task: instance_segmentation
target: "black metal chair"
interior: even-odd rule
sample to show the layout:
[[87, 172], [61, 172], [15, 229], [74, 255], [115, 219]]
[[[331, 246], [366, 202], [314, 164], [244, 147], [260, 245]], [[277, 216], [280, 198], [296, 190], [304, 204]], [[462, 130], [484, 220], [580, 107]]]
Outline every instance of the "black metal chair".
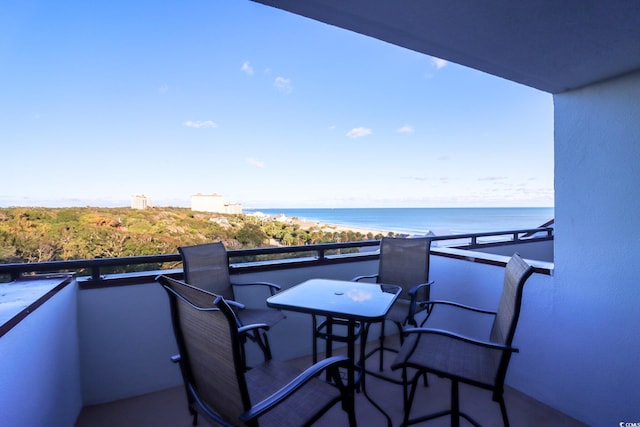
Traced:
[[[392, 365], [392, 369], [402, 369], [404, 406], [404, 416], [403, 425], [409, 425], [451, 414], [451, 426], [458, 426], [462, 416], [473, 424], [478, 425], [470, 416], [460, 411], [459, 396], [459, 382], [493, 391], [493, 400], [499, 403], [504, 425], [509, 425], [504, 398], [504, 382], [511, 355], [519, 350], [512, 346], [521, 307], [524, 284], [534, 270], [516, 253], [506, 265], [502, 292], [497, 311], [493, 312], [448, 301], [429, 301], [434, 310], [443, 305], [493, 316], [493, 324], [488, 336], [488, 341], [479, 340], [441, 329], [417, 328], [405, 330], [406, 338], [401, 350]], [[451, 380], [451, 409], [411, 419], [409, 417], [419, 377], [427, 373], [432, 373]], [[409, 369], [414, 373], [411, 379], [407, 378]]]
[[387, 314], [385, 321], [381, 322], [381, 328], [378, 346], [366, 353], [365, 349], [368, 332], [371, 324], [357, 324], [356, 334], [350, 338], [345, 332], [346, 320], [337, 318], [326, 318], [321, 321], [317, 315], [312, 316], [313, 337], [312, 348], [313, 362], [317, 362], [318, 344], [319, 339], [325, 341], [326, 347], [326, 355], [331, 357], [333, 342], [339, 342], [345, 343], [349, 339], [360, 340], [360, 357], [359, 368], [363, 367], [367, 358], [379, 351], [379, 371], [367, 370], [367, 373], [394, 383], [403, 384], [399, 380], [380, 374], [384, 369], [384, 352], [389, 351], [397, 353], [399, 349], [385, 346], [385, 324], [387, 320], [391, 321], [397, 326], [402, 343], [403, 337], [401, 333], [406, 324], [417, 326], [415, 315], [424, 311], [427, 316], [431, 306], [417, 304], [429, 299], [429, 255], [431, 242], [431, 238], [382, 238], [380, 245], [380, 257], [378, 273], [370, 275], [356, 276], [353, 281], [369, 280], [384, 284], [396, 285], [402, 287], [402, 292]]
[[[379, 345], [365, 354], [364, 348], [371, 324], [364, 325], [362, 348], [362, 357], [367, 358], [379, 352], [379, 373], [384, 370], [384, 351], [397, 353], [399, 349], [385, 345], [385, 325], [388, 320], [396, 325], [402, 344], [403, 340], [403, 330], [406, 325], [418, 326], [415, 315], [424, 311], [425, 317], [422, 322], [426, 320], [431, 309], [431, 305], [419, 303], [429, 300], [431, 283], [429, 279], [430, 255], [431, 238], [385, 238], [381, 239], [379, 268], [377, 274], [355, 277], [354, 281], [373, 279], [378, 283], [402, 286], [402, 292], [388, 313], [385, 319], [380, 325]], [[395, 383], [402, 383], [394, 379], [371, 370], [368, 373]]]
[[[246, 372], [243, 362], [241, 333], [251, 329], [269, 328], [265, 324], [246, 325], [238, 329], [235, 313], [222, 297], [165, 276], [158, 276], [156, 280], [163, 286], [169, 298], [173, 326], [179, 353], [173, 360], [179, 362], [188, 396], [189, 408], [196, 426], [199, 413], [208, 421], [216, 425], [231, 426], [307, 426], [312, 424], [337, 403], [341, 402], [348, 415], [350, 425], [355, 427], [355, 413], [348, 401], [348, 391], [339, 374], [339, 368], [348, 366], [349, 360], [345, 356], [326, 359], [302, 372], [285, 363], [272, 360], [267, 352], [263, 352], [264, 362]], [[328, 371], [331, 383], [323, 381], [318, 378], [323, 371]]]
[[[178, 248], [182, 258], [185, 282], [191, 285], [216, 294], [222, 296], [234, 310], [241, 326], [251, 324], [265, 324], [271, 327], [286, 317], [281, 311], [266, 307], [266, 302], [264, 307], [248, 307], [235, 299], [234, 287], [245, 286], [254, 286], [267, 287], [269, 295], [273, 295], [276, 291], [280, 290], [280, 286], [269, 282], [232, 283], [230, 278], [228, 254], [224, 245], [220, 242], [183, 246]], [[266, 333], [254, 328], [245, 335], [260, 346], [265, 351], [270, 352], [269, 342]]]

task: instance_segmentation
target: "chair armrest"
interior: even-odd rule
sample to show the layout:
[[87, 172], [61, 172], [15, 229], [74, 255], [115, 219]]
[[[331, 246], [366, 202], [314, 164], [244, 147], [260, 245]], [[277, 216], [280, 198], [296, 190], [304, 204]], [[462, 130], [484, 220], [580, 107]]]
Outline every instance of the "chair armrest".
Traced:
[[494, 311], [491, 311], [466, 305], [451, 301], [441, 300], [432, 300], [428, 301], [424, 301], [419, 304], [423, 306], [427, 305], [431, 305], [435, 306], [439, 304], [444, 305], [452, 306], [458, 308], [485, 314], [495, 315], [498, 314]]
[[246, 308], [247, 307], [243, 304], [234, 300], [229, 299], [225, 299], [225, 301], [231, 308], [241, 310]]
[[269, 330], [270, 326], [264, 323], [258, 323], [254, 324], [244, 325], [238, 328], [238, 332], [241, 334], [246, 333], [252, 331], [256, 329], [260, 329]]
[[[430, 282], [422, 283], [414, 286], [407, 292], [410, 297], [410, 302], [409, 311], [407, 317], [407, 323], [412, 325], [417, 326], [415, 319], [415, 315], [416, 309], [418, 303], [418, 293], [422, 290], [430, 286], [435, 282], [431, 281]], [[428, 309], [428, 313], [430, 313], [430, 309]], [[420, 305], [423, 307], [425, 305]]]
[[358, 281], [365, 279], [373, 279], [378, 277], [378, 274], [373, 274], [369, 275], [363, 275], [354, 277], [351, 281], [357, 282]]
[[268, 282], [251, 282], [247, 283], [231, 283], [232, 286], [264, 286], [268, 287], [271, 294], [272, 295], [274, 295], [277, 291], [281, 290], [281, 286], [278, 285], [274, 283]]
[[308, 368], [279, 390], [262, 401], [256, 404], [249, 410], [240, 416], [240, 420], [244, 422], [257, 418], [267, 412], [280, 403], [311, 380], [315, 379], [322, 371], [329, 369], [337, 371], [338, 367], [347, 367], [350, 362], [348, 358], [343, 356], [337, 356], [325, 359]]
[[403, 333], [407, 335], [416, 333], [421, 334], [431, 334], [444, 336], [461, 341], [487, 348], [504, 351], [515, 352], [519, 352], [518, 348], [513, 347], [498, 343], [480, 340], [446, 330], [429, 328], [407, 328]]
[[415, 295], [417, 298], [417, 293], [422, 289], [435, 283], [433, 282], [435, 281], [430, 281], [428, 282], [419, 284], [412, 287], [407, 293], [413, 297]]

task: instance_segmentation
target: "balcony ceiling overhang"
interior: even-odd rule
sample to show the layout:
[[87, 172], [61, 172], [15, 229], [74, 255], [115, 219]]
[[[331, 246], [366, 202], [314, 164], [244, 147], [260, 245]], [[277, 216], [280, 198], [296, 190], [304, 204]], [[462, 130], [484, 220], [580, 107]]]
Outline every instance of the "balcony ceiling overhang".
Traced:
[[253, 0], [258, 2], [429, 55], [453, 62], [551, 93], [559, 93], [623, 75], [640, 69], [640, 2], [632, 0], [500, 0], [488, 1], [466, 0]]

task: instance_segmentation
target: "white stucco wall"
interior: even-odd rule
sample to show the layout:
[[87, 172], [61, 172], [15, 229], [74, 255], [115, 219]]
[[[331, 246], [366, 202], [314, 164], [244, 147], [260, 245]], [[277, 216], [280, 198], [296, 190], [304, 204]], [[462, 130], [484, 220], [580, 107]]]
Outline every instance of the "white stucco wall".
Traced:
[[551, 335], [543, 340], [552, 344], [555, 355], [547, 361], [548, 365], [541, 379], [545, 400], [561, 410], [593, 426], [617, 425], [621, 422], [640, 422], [640, 284], [639, 279], [640, 265], [637, 256], [640, 251], [640, 99], [640, 73], [554, 97], [555, 111], [555, 226], [555, 282], [550, 320], [543, 333]]
[[182, 381], [178, 365], [170, 363], [170, 357], [178, 352], [171, 324], [168, 298], [162, 288], [156, 282], [143, 285], [136, 285], [98, 289], [80, 290], [78, 300], [79, 333], [83, 399], [85, 405], [97, 404], [130, 397], [179, 385]]
[[77, 284], [74, 280], [29, 314], [5, 335], [0, 338], [0, 426], [56, 426], [65, 427], [74, 425], [83, 404], [82, 400], [79, 362], [78, 327], [76, 310], [77, 302]]

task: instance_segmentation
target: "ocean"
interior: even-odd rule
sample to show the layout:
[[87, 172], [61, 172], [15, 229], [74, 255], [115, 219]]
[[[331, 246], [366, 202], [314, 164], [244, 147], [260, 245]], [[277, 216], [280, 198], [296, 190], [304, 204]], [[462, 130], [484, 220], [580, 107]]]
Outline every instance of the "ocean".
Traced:
[[303, 209], [244, 209], [245, 213], [259, 212], [270, 215], [278, 215], [283, 214], [288, 217], [296, 217], [300, 219], [330, 224], [414, 235], [422, 235], [432, 232], [437, 235], [483, 232], [503, 231], [520, 229], [537, 228], [554, 218], [554, 208], [334, 208], [305, 208]]

